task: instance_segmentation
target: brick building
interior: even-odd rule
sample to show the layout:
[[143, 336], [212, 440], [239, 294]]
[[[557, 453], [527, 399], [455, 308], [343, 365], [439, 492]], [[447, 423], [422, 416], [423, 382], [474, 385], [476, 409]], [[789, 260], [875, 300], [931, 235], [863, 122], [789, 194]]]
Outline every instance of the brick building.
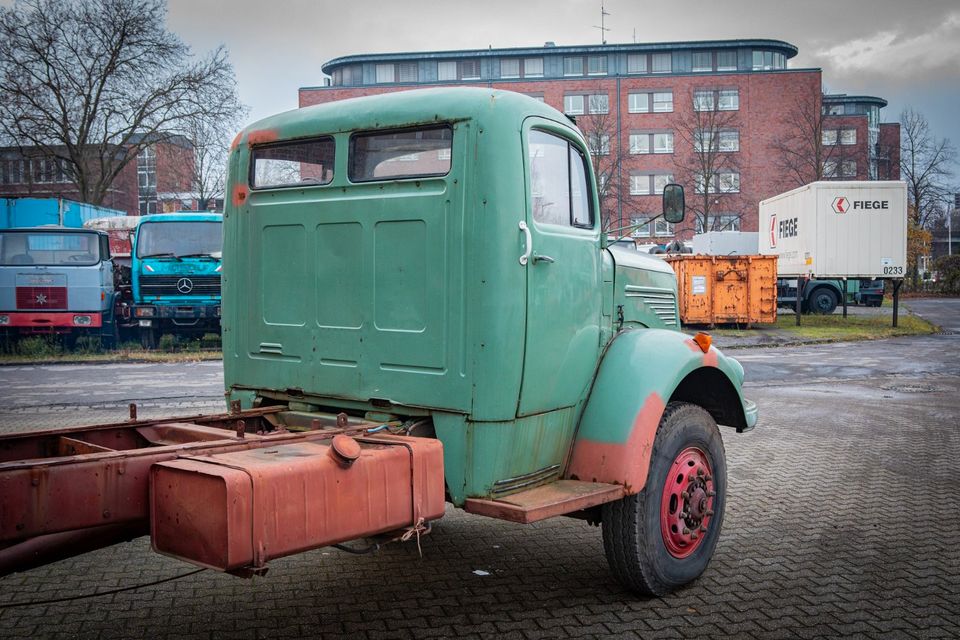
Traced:
[[[820, 166], [825, 177], [841, 179], [899, 178], [899, 125], [880, 124], [880, 110], [887, 102], [871, 96], [822, 95], [822, 70], [789, 68], [788, 61], [798, 53], [794, 45], [779, 40], [742, 40], [578, 46], [556, 46], [549, 41], [542, 47], [410, 53], [351, 55], [324, 63], [324, 84], [299, 89], [300, 107], [360, 96], [433, 86], [466, 85], [517, 91], [541, 100], [575, 118], [590, 145], [601, 191], [604, 222], [608, 229], [640, 224], [632, 233], [638, 241], [665, 243], [675, 238], [688, 239], [703, 228], [751, 231], [757, 230], [758, 201], [817, 178], [812, 167]], [[687, 188], [688, 219], [675, 229], [662, 220], [643, 224], [659, 212], [661, 187], [672, 179]], [[789, 172], [782, 147], [788, 141], [802, 148], [803, 138], [811, 139], [809, 157]], [[799, 109], [816, 115], [805, 131], [799, 123]]]
[[[150, 213], [197, 209], [196, 193], [192, 186], [193, 178], [192, 166], [194, 159], [193, 146], [187, 138], [177, 135], [146, 147], [123, 168], [113, 182], [101, 206], [126, 211], [128, 215], [144, 215]], [[62, 159], [44, 155], [40, 150], [0, 147], [0, 197], [48, 197], [80, 200], [79, 191], [69, 179]]]

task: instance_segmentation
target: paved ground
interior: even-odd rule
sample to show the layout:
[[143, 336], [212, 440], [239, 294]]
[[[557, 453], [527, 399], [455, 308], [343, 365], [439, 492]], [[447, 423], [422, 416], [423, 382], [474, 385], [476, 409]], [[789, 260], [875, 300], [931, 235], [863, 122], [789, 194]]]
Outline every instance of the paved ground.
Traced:
[[[374, 556], [353, 557], [334, 550], [321, 550], [274, 562], [268, 576], [247, 581], [208, 571], [145, 589], [69, 603], [0, 609], [0, 638], [262, 637], [387, 638], [425, 637], [698, 637], [817, 638], [834, 636], [927, 638], [960, 636], [960, 364], [960, 334], [860, 343], [749, 350], [738, 353], [747, 369], [749, 395], [761, 404], [761, 425], [750, 434], [724, 433], [730, 469], [728, 511], [715, 559], [699, 582], [667, 598], [644, 600], [622, 591], [607, 571], [597, 528], [563, 518], [525, 527], [449, 511], [423, 543], [422, 559], [413, 545], [395, 545]], [[0, 605], [88, 593], [177, 575], [193, 568], [149, 552], [148, 542], [140, 540], [0, 580]], [[76, 420], [80, 414], [69, 407], [37, 409], [32, 412], [48, 421]], [[216, 368], [196, 370], [207, 382], [179, 395], [215, 393]], [[23, 413], [0, 415], [0, 423], [13, 430], [31, 422]], [[184, 375], [180, 365], [146, 371], [161, 381]], [[0, 369], [1, 394], [25, 378]], [[185, 402], [175, 395], [154, 403], [168, 411]], [[36, 379], [56, 379], [62, 370], [39, 370]], [[99, 366], [101, 377], [119, 373]]]

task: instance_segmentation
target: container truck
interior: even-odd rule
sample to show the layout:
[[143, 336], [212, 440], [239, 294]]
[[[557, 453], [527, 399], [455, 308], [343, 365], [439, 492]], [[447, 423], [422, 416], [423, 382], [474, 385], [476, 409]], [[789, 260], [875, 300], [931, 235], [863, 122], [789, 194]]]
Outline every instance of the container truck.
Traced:
[[[271, 559], [317, 547], [408, 540], [427, 534], [448, 501], [470, 513], [527, 524], [563, 514], [602, 527], [603, 545], [613, 576], [638, 593], [664, 594], [694, 580], [706, 569], [720, 536], [727, 497], [726, 461], [718, 424], [743, 433], [757, 424], [757, 406], [742, 396], [743, 367], [713, 346], [709, 334], [686, 335], [679, 330], [676, 279], [666, 263], [607, 243], [601, 231], [596, 185], [585, 138], [563, 114], [529, 97], [506, 91], [452, 88], [384, 94], [295, 110], [256, 123], [237, 135], [229, 157], [228, 197], [224, 214], [224, 375], [229, 414], [192, 417], [122, 423], [0, 436], [0, 573], [149, 532], [154, 550], [202, 566], [241, 575], [262, 573]], [[683, 219], [683, 187], [668, 184], [663, 193], [664, 216], [673, 223]]]
[[133, 312], [139, 326], [141, 344], [145, 348], [156, 348], [162, 333], [198, 335], [220, 332], [221, 298], [222, 216], [218, 214], [189, 212], [142, 216], [138, 222], [133, 241], [131, 269]]
[[778, 256], [779, 285], [778, 299], [781, 305], [795, 305], [798, 282], [804, 282], [801, 303], [802, 309], [818, 313], [831, 313], [842, 300], [845, 277], [848, 301], [862, 301], [869, 304], [879, 304], [882, 300], [882, 290], [872, 279], [903, 279], [906, 267], [907, 198], [905, 182], [900, 181], [822, 181], [809, 184], [760, 202], [759, 229], [760, 254]]

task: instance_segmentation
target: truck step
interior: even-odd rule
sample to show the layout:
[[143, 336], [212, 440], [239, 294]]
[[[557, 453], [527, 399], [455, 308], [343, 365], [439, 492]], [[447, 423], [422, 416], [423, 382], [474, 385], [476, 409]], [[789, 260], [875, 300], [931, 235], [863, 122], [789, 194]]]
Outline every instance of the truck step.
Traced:
[[466, 500], [464, 508], [467, 512], [520, 523], [530, 523], [556, 516], [570, 513], [620, 499], [624, 494], [624, 488], [619, 485], [569, 480], [559, 480], [550, 484], [530, 489], [494, 500], [471, 498]]

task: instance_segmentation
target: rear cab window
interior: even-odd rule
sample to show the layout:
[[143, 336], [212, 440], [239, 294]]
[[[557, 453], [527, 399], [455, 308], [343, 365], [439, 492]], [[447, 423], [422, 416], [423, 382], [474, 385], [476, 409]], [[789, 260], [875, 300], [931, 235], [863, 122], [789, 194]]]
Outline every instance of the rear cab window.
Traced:
[[253, 189], [260, 189], [286, 187], [297, 187], [329, 184], [334, 178], [335, 145], [333, 137], [326, 136], [313, 139], [292, 141], [254, 147], [250, 169], [250, 184]]
[[351, 138], [348, 176], [351, 182], [362, 182], [393, 179], [431, 177], [447, 175], [451, 169], [452, 128], [448, 125], [386, 131], [356, 133]]

